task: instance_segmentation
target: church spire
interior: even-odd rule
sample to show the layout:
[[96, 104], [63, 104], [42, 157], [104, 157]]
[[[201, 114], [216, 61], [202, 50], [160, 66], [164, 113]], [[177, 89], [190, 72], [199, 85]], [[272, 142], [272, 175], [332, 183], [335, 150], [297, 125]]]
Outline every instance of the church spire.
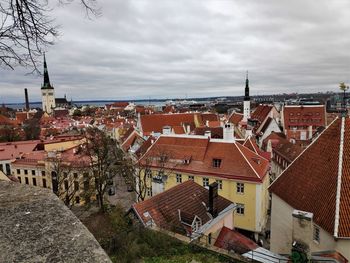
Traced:
[[245, 99], [245, 101], [249, 101], [250, 100], [249, 91], [249, 83], [248, 74], [248, 70], [246, 73], [245, 91], [244, 101]]
[[44, 82], [42, 88], [53, 88], [50, 83], [48, 71], [47, 66], [45, 54], [44, 52]]

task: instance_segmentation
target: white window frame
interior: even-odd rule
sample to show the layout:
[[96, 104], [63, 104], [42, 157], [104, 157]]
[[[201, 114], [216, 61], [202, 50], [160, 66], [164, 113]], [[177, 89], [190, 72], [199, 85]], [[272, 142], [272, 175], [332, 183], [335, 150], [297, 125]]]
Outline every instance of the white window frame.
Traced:
[[205, 187], [209, 186], [209, 178], [205, 177], [202, 178], [203, 187]]
[[245, 213], [245, 205], [241, 203], [237, 203], [237, 207], [236, 212], [238, 215], [244, 215]]
[[182, 174], [176, 174], [176, 183], [182, 183]]
[[236, 193], [240, 194], [244, 194], [244, 183], [238, 183], [240, 182], [236, 183]]

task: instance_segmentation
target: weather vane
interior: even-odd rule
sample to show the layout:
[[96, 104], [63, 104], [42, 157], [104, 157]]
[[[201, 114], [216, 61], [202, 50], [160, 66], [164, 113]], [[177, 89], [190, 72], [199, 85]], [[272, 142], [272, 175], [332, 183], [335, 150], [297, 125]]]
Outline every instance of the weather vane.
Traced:
[[344, 91], [343, 92], [343, 115], [345, 116], [347, 115], [346, 100], [346, 96], [345, 92], [349, 89], [349, 86], [345, 85], [344, 81], [343, 83], [342, 81], [339, 85], [340, 90]]

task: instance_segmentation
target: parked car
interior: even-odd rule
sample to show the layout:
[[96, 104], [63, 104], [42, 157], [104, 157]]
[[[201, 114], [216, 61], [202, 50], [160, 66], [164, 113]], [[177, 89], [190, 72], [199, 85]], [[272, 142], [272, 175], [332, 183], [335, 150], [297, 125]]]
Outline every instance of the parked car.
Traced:
[[110, 187], [108, 191], [108, 193], [110, 196], [115, 195], [115, 188], [114, 187]]

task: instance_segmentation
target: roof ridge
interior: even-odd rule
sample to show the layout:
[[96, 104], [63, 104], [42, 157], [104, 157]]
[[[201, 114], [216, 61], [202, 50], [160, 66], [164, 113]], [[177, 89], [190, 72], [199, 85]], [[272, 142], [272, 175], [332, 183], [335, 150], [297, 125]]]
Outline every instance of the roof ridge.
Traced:
[[[248, 160], [247, 157], [246, 157], [238, 146], [237, 143], [234, 143], [237, 148], [241, 154], [244, 158], [251, 168], [255, 173], [260, 180], [261, 178], [257, 172]], [[248, 148], [242, 145], [240, 146], [242, 146], [248, 149]]]
[[286, 171], [289, 170], [293, 163], [297, 161], [304, 153], [307, 150], [320, 138], [323, 133], [331, 127], [335, 122], [335, 121], [339, 119], [339, 117], [337, 117], [317, 136], [315, 140], [314, 140], [303, 150], [301, 152], [287, 167], [269, 186], [270, 189]]
[[337, 182], [336, 201], [335, 217], [334, 228], [334, 237], [338, 237], [339, 219], [340, 208], [340, 204], [342, 176], [343, 155], [344, 142], [345, 126], [345, 117], [342, 117], [341, 127], [340, 132], [340, 137], [339, 154], [338, 171]]

